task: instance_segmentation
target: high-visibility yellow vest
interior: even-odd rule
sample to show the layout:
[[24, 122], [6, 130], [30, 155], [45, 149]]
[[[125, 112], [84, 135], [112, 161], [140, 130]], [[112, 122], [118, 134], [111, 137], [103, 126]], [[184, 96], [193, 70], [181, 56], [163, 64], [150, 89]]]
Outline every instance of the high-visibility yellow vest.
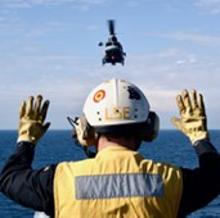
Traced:
[[159, 163], [155, 163], [151, 160], [146, 160], [138, 153], [119, 146], [111, 146], [100, 151], [94, 159], [85, 160], [74, 162], [63, 162], [58, 165], [55, 173], [54, 182], [55, 217], [58, 218], [119, 218], [123, 217], [134, 218], [161, 218], [170, 218], [177, 217], [182, 191], [182, 177], [180, 169], [174, 167], [166, 164]]

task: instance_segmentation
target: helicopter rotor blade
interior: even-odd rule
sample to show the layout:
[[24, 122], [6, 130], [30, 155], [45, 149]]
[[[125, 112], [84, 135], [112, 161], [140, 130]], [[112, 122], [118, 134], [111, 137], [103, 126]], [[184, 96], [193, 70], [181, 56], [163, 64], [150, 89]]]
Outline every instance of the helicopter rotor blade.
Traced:
[[115, 21], [113, 20], [108, 20], [109, 31], [111, 35], [115, 35], [115, 30], [114, 32], [115, 26]]

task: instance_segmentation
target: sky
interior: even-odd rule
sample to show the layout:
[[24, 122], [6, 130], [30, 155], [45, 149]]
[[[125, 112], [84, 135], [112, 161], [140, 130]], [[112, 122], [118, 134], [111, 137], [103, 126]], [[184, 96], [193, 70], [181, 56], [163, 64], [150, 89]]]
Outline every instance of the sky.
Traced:
[[[176, 95], [183, 89], [196, 89], [204, 95], [208, 120], [208, 128], [213, 129], [220, 129], [220, 24], [220, 0], [119, 0], [0, 0], [0, 129], [16, 129], [18, 125], [18, 112], [20, 103], [30, 95], [42, 94], [45, 99], [51, 100], [47, 120], [51, 122], [51, 129], [71, 129], [66, 119], [67, 116], [75, 117], [81, 115], [83, 105], [87, 96], [92, 89], [107, 79], [116, 78], [125, 79], [135, 84], [142, 89], [150, 103], [151, 109], [157, 112], [160, 118], [162, 130], [173, 128], [170, 120], [172, 116], [178, 116], [175, 100]], [[105, 42], [108, 37], [107, 19], [115, 19], [117, 37], [123, 45], [127, 55], [124, 66], [118, 65], [114, 66], [108, 65], [102, 66], [101, 61], [104, 51], [97, 45], [101, 41]]]

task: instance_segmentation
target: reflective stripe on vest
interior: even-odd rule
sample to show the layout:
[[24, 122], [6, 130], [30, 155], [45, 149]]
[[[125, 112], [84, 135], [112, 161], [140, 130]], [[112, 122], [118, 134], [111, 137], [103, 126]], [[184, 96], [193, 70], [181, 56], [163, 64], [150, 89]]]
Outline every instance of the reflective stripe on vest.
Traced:
[[76, 195], [76, 199], [96, 199], [107, 198], [128, 197], [134, 197], [141, 196], [145, 197], [149, 196], [162, 197], [164, 192], [163, 187], [163, 183], [162, 179], [160, 175], [137, 173], [135, 174], [128, 174], [106, 175], [84, 176], [77, 176], [75, 182]]
[[54, 177], [54, 191], [55, 213], [56, 218], [121, 218], [140, 218], [144, 217], [149, 218], [176, 218], [178, 213], [179, 206], [182, 193], [182, 177], [181, 170], [168, 164], [156, 163], [151, 160], [146, 160], [138, 153], [119, 146], [111, 146], [100, 151], [95, 158], [74, 162], [64, 162], [57, 165], [56, 171]]

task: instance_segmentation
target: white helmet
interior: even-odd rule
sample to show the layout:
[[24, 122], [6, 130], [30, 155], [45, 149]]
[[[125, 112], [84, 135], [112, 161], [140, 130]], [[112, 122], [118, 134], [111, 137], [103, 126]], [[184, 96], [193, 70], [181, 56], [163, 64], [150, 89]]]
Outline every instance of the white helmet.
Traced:
[[128, 82], [124, 80], [116, 79], [111, 79], [101, 84], [94, 89], [88, 96], [85, 102], [84, 106], [83, 111], [88, 122], [92, 127], [117, 126], [117, 125], [141, 123], [146, 121], [148, 117], [149, 113], [149, 105], [148, 101], [141, 90], [133, 84]]

